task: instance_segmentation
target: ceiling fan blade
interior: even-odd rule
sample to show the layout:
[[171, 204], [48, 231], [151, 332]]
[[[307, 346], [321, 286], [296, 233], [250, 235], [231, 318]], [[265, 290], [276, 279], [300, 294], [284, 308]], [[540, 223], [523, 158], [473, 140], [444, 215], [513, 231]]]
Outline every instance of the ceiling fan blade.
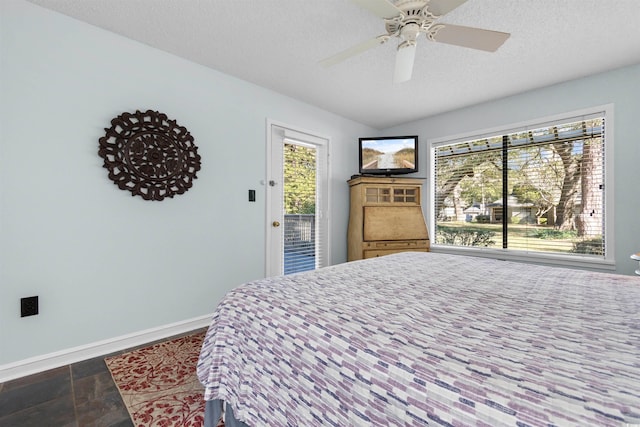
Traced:
[[492, 52], [496, 51], [511, 35], [507, 33], [476, 28], [447, 24], [434, 26], [434, 32], [427, 37], [437, 42], [455, 45]]
[[395, 5], [387, 0], [350, 0], [354, 3], [368, 10], [376, 15], [381, 18], [388, 19], [398, 16], [402, 12]]
[[384, 43], [388, 40], [388, 36], [380, 36], [361, 43], [354, 46], [327, 58], [319, 62], [322, 66], [327, 67], [334, 65], [374, 47]]
[[399, 47], [396, 56], [394, 75], [394, 83], [401, 83], [411, 79], [415, 56], [416, 48], [416, 44], [411, 44], [403, 47]]
[[431, 0], [428, 5], [428, 10], [433, 14], [437, 16], [442, 16], [448, 13], [461, 5], [468, 0]]

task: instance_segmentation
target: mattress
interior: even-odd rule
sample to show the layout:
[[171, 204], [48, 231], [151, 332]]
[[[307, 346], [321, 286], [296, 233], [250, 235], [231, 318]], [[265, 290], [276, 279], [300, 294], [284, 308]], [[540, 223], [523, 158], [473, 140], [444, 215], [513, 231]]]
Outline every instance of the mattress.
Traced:
[[640, 424], [640, 278], [437, 253], [408, 252], [352, 262], [303, 273], [254, 281], [235, 288], [219, 303], [205, 338], [196, 372], [205, 387], [205, 400], [221, 400], [232, 407], [236, 418], [250, 426], [374, 426], [473, 425], [477, 426], [608, 425]]

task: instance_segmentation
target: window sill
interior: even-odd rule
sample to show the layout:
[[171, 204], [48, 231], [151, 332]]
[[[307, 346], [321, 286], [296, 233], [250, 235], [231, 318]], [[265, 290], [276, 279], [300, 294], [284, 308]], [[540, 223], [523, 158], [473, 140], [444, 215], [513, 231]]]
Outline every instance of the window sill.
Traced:
[[615, 260], [606, 260], [599, 258], [584, 256], [555, 254], [498, 249], [490, 248], [480, 248], [476, 247], [472, 248], [444, 246], [432, 244], [430, 248], [431, 252], [490, 258], [494, 259], [537, 264], [546, 265], [585, 269], [606, 272], [612, 272], [616, 270]]

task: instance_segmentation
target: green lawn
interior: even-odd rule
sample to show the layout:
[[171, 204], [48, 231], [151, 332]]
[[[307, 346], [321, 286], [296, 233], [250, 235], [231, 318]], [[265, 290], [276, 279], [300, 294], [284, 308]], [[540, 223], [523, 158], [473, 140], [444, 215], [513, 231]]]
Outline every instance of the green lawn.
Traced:
[[[574, 249], [574, 242], [582, 240], [571, 236], [562, 238], [542, 238], [537, 236], [553, 235], [553, 227], [540, 225], [508, 224], [508, 245], [509, 249], [535, 251], [568, 253]], [[470, 233], [491, 231], [494, 235], [490, 238], [494, 243], [487, 247], [502, 248], [502, 224], [488, 224], [461, 222], [448, 222], [438, 224], [438, 230], [447, 231], [467, 232]], [[442, 243], [439, 239], [436, 243]]]

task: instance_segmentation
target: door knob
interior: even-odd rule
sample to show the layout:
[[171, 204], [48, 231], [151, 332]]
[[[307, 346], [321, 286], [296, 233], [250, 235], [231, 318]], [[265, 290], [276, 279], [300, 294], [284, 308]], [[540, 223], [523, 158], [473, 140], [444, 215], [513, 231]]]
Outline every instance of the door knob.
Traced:
[[279, 227], [280, 225], [281, 224], [277, 221], [273, 221], [273, 224], [272, 222], [273, 227]]

